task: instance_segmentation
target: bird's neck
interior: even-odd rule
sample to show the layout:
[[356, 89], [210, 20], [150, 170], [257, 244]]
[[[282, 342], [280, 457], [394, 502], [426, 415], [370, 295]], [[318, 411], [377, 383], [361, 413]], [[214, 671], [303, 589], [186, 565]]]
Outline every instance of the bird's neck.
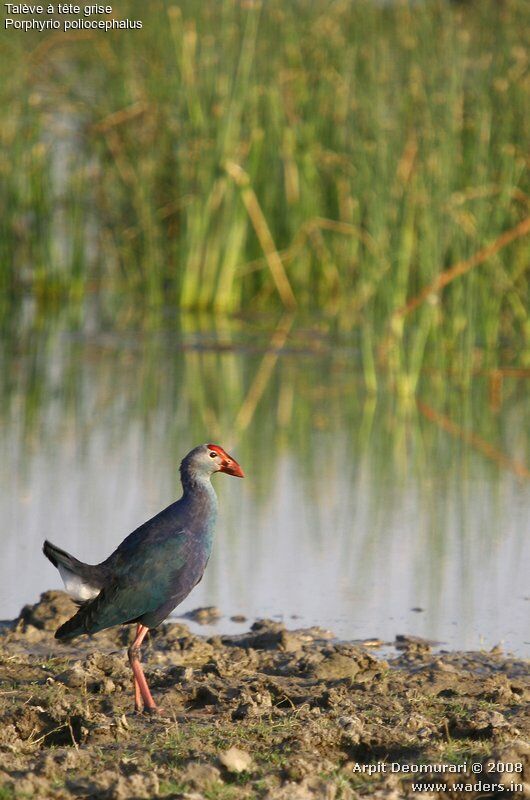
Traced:
[[190, 470], [181, 470], [181, 479], [183, 490], [183, 498], [186, 502], [201, 505], [204, 509], [214, 513], [217, 508], [217, 497], [213, 487], [209, 476], [205, 476]]

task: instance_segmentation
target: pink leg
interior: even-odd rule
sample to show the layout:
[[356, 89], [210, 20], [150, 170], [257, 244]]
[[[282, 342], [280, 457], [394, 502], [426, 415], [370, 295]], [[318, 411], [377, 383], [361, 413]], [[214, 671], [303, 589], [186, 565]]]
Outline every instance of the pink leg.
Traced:
[[136, 711], [142, 711], [144, 705], [147, 713], [157, 713], [158, 709], [151, 695], [140, 661], [140, 647], [148, 631], [147, 627], [139, 623], [137, 627], [136, 637], [128, 650], [129, 661], [133, 672], [133, 679], [135, 695], [135, 707]]
[[135, 710], [139, 712], [143, 711], [143, 700], [140, 688], [133, 671], [133, 683], [135, 698]]

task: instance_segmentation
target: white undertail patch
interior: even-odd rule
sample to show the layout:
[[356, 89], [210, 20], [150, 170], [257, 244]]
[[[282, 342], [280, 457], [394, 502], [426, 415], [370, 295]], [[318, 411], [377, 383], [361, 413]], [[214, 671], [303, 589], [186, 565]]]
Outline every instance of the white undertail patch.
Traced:
[[59, 563], [57, 566], [67, 592], [74, 600], [81, 601], [91, 600], [99, 594], [100, 589], [96, 588], [85, 581], [78, 575], [69, 570], [63, 565]]

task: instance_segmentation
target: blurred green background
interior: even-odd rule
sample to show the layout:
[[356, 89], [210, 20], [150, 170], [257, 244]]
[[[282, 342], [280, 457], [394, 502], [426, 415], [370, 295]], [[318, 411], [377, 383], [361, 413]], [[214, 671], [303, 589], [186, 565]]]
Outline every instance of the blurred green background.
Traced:
[[306, 313], [320, 312], [342, 330], [363, 329], [365, 370], [372, 371], [374, 359], [411, 375], [414, 382], [423, 363], [466, 370], [475, 359], [491, 367], [506, 359], [530, 366], [529, 337], [528, 238], [522, 235], [439, 292], [435, 288], [418, 308], [401, 318], [395, 315], [445, 270], [468, 259], [528, 218], [529, 76], [529, 15], [526, 0], [454, 3], [444, 0], [382, 3], [365, 0], [222, 0], [212, 3], [121, 0], [113, 6], [115, 17], [143, 20], [142, 31], [2, 34], [0, 97], [7, 114], [0, 133], [2, 153], [0, 208], [1, 297], [4, 310], [15, 314], [22, 297], [31, 297], [41, 313], [63, 304], [81, 307], [86, 298], [96, 294], [101, 313], [117, 321], [125, 315], [159, 315], [165, 307], [247, 314], [293, 306]]

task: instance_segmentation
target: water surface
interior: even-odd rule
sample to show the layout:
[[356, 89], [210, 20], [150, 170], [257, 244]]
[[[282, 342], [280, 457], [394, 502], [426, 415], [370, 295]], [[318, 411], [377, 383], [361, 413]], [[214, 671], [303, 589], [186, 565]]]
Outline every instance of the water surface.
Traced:
[[[204, 579], [179, 609], [182, 613], [201, 605], [218, 605], [223, 614], [217, 630], [241, 630], [245, 627], [229, 621], [232, 614], [283, 619], [289, 626], [318, 624], [345, 638], [379, 637], [390, 641], [400, 632], [425, 636], [453, 648], [489, 648], [498, 643], [519, 654], [530, 653], [530, 484], [509, 462], [530, 463], [527, 425], [530, 406], [525, 378], [506, 378], [494, 393], [488, 375], [479, 375], [465, 388], [437, 374], [424, 376], [419, 391], [423, 411], [411, 400], [402, 402], [382, 379], [377, 398], [367, 393], [357, 363], [354, 337], [331, 341], [316, 327], [251, 328], [243, 323], [182, 321], [177, 328], [149, 333], [71, 332], [64, 324], [5, 341], [0, 418], [0, 507], [2, 554], [0, 565], [0, 617], [9, 619], [46, 589], [61, 586], [58, 574], [40, 553], [44, 537], [89, 562], [102, 560], [131, 530], [179, 496], [178, 465], [183, 455], [197, 443], [214, 440], [232, 451], [248, 474], [243, 482], [221, 475], [213, 479], [221, 501], [215, 550]], [[426, 407], [443, 416], [449, 427], [425, 413]]]

